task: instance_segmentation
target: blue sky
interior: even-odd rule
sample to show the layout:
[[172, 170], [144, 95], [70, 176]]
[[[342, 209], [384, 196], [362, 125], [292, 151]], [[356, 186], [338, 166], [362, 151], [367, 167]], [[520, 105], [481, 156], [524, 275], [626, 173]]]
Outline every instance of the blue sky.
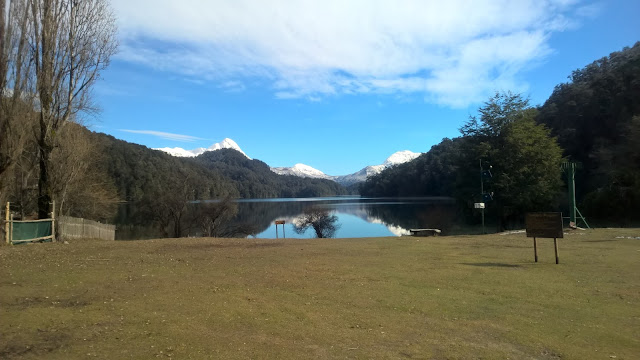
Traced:
[[205, 147], [231, 137], [248, 155], [272, 166], [291, 166], [302, 162], [333, 176], [352, 173], [368, 165], [379, 164], [397, 150], [425, 151], [445, 137], [457, 137], [459, 128], [495, 90], [509, 90], [529, 96], [533, 105], [543, 103], [558, 83], [565, 82], [571, 71], [640, 40], [640, 26], [637, 22], [640, 1], [576, 1], [572, 0], [488, 1], [299, 1], [111, 0], [119, 26], [119, 51], [95, 88], [93, 97], [103, 112], [87, 121], [93, 130], [107, 133], [121, 139], [151, 147]]

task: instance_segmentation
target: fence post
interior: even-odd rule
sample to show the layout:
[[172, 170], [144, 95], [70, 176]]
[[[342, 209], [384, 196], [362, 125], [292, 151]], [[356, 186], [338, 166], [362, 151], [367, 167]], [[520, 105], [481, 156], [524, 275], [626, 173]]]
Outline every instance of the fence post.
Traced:
[[52, 201], [51, 221], [51, 228], [52, 242], [56, 242], [55, 222], [55, 208], [56, 210], [55, 204], [55, 200]]
[[14, 229], [13, 220], [13, 214], [10, 215], [10, 220], [9, 235], [10, 243], [13, 244], [13, 227]]
[[6, 206], [5, 221], [6, 219], [5, 226], [5, 239], [7, 244], [11, 243], [10, 242], [10, 233], [9, 235], [10, 227], [10, 202], [8, 202], [7, 201]]

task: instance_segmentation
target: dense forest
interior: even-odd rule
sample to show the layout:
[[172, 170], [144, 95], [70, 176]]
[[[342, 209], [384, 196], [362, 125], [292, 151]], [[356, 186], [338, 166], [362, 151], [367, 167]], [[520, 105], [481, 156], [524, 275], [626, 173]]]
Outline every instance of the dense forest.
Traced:
[[631, 48], [626, 48], [594, 62], [585, 67], [572, 73], [569, 82], [556, 86], [551, 96], [539, 109], [538, 122], [548, 126], [562, 148], [567, 159], [581, 163], [583, 169], [576, 174], [577, 190], [585, 215], [622, 224], [632, 220], [637, 221], [640, 211], [640, 41]]
[[[473, 201], [487, 201], [488, 210], [498, 213], [499, 224], [512, 218], [521, 219], [524, 212], [536, 209], [560, 209], [566, 211], [567, 202], [564, 196], [566, 185], [557, 182], [560, 171], [560, 162], [568, 161], [577, 162], [580, 168], [576, 176], [578, 205], [584, 215], [595, 220], [622, 225], [637, 223], [640, 212], [640, 111], [640, 42], [631, 47], [616, 52], [572, 73], [568, 82], [556, 86], [548, 100], [542, 106], [532, 107], [520, 96], [512, 94], [496, 94], [479, 109], [479, 115], [471, 117], [461, 129], [461, 136], [454, 139], [445, 139], [411, 162], [387, 169], [380, 174], [370, 178], [360, 186], [361, 195], [370, 196], [455, 196], [467, 214], [472, 214], [470, 206]], [[486, 185], [485, 194], [481, 194], [480, 177]], [[563, 160], [558, 159], [557, 145]], [[552, 157], [554, 164], [547, 162]]]

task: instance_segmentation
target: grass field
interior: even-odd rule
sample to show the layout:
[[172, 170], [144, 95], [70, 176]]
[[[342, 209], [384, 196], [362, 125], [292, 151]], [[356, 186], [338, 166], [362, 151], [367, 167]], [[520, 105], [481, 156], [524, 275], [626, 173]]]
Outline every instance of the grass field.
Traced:
[[523, 234], [418, 238], [391, 238], [276, 240], [238, 239], [171, 239], [125, 242], [85, 241], [0, 247], [0, 358], [100, 358], [107, 359], [130, 358], [303, 359], [307, 358], [520, 359], [640, 359], [640, 237], [640, 229], [607, 229], [573, 232], [559, 240], [560, 265], [554, 263], [553, 239], [538, 239], [539, 262], [534, 264], [532, 240]]

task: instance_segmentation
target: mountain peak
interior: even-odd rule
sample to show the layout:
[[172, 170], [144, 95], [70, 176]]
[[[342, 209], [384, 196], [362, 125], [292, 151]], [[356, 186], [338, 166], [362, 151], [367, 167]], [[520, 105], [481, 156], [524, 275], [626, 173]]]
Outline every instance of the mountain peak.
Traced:
[[324, 174], [323, 172], [307, 165], [300, 163], [296, 164], [292, 167], [279, 167], [271, 168], [272, 171], [281, 175], [291, 175], [303, 177], [319, 178], [332, 180], [342, 184], [343, 185], [350, 185], [355, 183], [365, 181], [370, 176], [380, 173], [386, 168], [410, 161], [422, 154], [407, 150], [403, 150], [395, 153], [388, 157], [384, 163], [379, 165], [370, 165], [353, 174], [338, 176], [332, 176]]
[[202, 148], [202, 147], [190, 150], [186, 150], [182, 148], [178, 147], [172, 148], [167, 147], [163, 148], [154, 148], [154, 150], [159, 150], [167, 153], [173, 156], [180, 157], [194, 157], [202, 154], [208, 151], [214, 151], [227, 148], [235, 150], [239, 152], [249, 159], [252, 159], [245, 154], [237, 144], [236, 142], [229, 138], [225, 138], [220, 142], [214, 144], [207, 148]]
[[412, 160], [416, 158], [422, 154], [417, 153], [407, 150], [402, 150], [404, 151], [399, 151], [393, 154], [386, 159], [383, 165], [387, 166], [391, 166], [407, 162]]
[[301, 163], [297, 163], [292, 167], [275, 167], [270, 169], [277, 174], [282, 175], [292, 175], [302, 177], [317, 178], [326, 179], [330, 179], [331, 177], [323, 173], [323, 172], [312, 167]]

